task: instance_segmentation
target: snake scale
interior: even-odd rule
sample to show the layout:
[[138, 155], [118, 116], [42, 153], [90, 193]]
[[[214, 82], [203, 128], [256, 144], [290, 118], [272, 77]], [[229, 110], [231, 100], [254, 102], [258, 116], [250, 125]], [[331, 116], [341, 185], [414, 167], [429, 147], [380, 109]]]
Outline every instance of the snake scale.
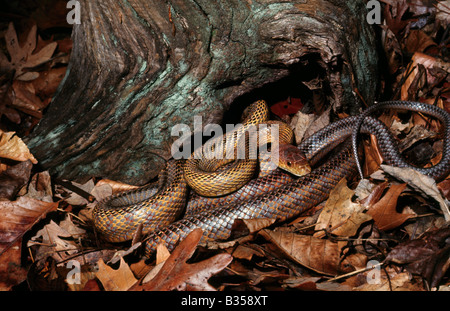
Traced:
[[176, 218], [181, 216], [188, 192], [188, 186], [183, 176], [184, 161], [180, 160], [168, 162], [167, 169], [161, 174], [158, 184], [144, 187], [114, 196], [98, 204], [94, 211], [94, 222], [96, 229], [105, 235], [109, 241], [118, 241], [114, 236], [121, 223], [127, 223], [129, 233], [135, 231], [139, 225], [133, 219], [155, 217], [159, 223], [153, 223], [154, 230], [149, 233], [145, 245], [145, 254], [148, 258], [153, 255], [158, 244], [163, 243], [170, 249], [197, 227], [203, 229], [202, 241], [226, 239], [230, 236], [232, 225], [236, 219], [270, 218], [282, 221], [296, 216], [325, 200], [331, 191], [343, 177], [348, 178], [358, 172], [355, 144], [355, 128], [358, 132], [374, 134], [386, 163], [401, 167], [412, 167], [401, 156], [398, 150], [396, 141], [383, 123], [368, 115], [376, 110], [389, 108], [410, 110], [431, 115], [441, 121], [444, 132], [442, 157], [440, 162], [432, 167], [418, 169], [423, 173], [431, 176], [437, 180], [445, 179], [450, 172], [450, 115], [445, 111], [434, 106], [415, 102], [394, 101], [378, 103], [372, 106], [369, 111], [357, 116], [348, 117], [332, 123], [305, 140], [298, 146], [313, 167], [338, 145], [340, 150], [313, 169], [310, 173], [300, 177], [296, 177], [277, 169], [259, 178], [253, 179], [232, 194], [223, 197], [209, 198], [194, 195], [188, 203], [186, 212], [181, 219], [170, 223], [164, 220], [166, 214]]

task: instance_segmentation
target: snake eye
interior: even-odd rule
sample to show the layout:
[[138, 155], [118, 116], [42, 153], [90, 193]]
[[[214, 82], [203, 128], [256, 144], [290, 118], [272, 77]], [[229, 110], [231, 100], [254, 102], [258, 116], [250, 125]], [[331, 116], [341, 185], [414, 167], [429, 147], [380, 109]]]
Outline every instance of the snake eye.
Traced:
[[289, 161], [287, 161], [287, 165], [290, 166], [293, 164]]

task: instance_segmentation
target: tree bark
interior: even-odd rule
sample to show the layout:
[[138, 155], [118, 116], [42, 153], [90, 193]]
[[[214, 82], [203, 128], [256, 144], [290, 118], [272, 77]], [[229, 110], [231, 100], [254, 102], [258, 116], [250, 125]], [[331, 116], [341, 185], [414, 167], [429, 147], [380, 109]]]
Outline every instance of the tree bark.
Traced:
[[81, 24], [74, 27], [72, 36], [74, 45], [68, 70], [45, 116], [26, 141], [31, 150], [42, 166], [58, 177], [82, 181], [92, 176], [100, 176], [141, 185], [156, 175], [166, 159], [171, 157], [171, 143], [179, 137], [171, 137], [171, 128], [180, 122], [192, 127], [194, 115], [203, 116], [203, 125], [220, 122], [232, 103], [245, 94], [261, 95], [264, 88], [293, 75], [298, 83], [319, 80], [324, 90], [327, 101], [335, 111], [357, 112], [361, 107], [361, 97], [369, 104], [375, 99], [377, 87], [377, 59], [373, 30], [366, 22], [365, 0], [299, 0], [295, 1], [271, 0], [170, 0], [86, 1], [81, 1]]

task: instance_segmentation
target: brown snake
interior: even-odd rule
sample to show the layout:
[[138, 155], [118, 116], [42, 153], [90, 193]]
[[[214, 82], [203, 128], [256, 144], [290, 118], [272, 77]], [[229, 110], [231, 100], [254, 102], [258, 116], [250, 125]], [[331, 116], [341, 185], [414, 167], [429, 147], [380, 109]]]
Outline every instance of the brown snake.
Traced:
[[[285, 145], [292, 142], [294, 134], [286, 124], [275, 121], [267, 121], [269, 110], [265, 101], [258, 101], [249, 106], [242, 124], [232, 131], [216, 138], [212, 138], [213, 144], [204, 146], [213, 146], [219, 158], [205, 158], [209, 149], [202, 147], [195, 150], [188, 160], [172, 160], [168, 162], [166, 170], [163, 170], [157, 183], [148, 185], [138, 189], [114, 195], [100, 202], [93, 211], [94, 223], [97, 230], [106, 239], [112, 242], [121, 242], [131, 239], [138, 227], [142, 224], [142, 231], [146, 233], [169, 224], [178, 219], [185, 207], [188, 185], [198, 193], [204, 196], [214, 196], [225, 195], [235, 191], [247, 183], [255, 174], [255, 170], [258, 163], [256, 149], [251, 147], [251, 142], [258, 145], [275, 144], [279, 147], [281, 156], [285, 152], [286, 156], [279, 158], [278, 166], [283, 168], [296, 175], [302, 175], [310, 172], [310, 167], [304, 156], [289, 159], [291, 145]], [[228, 150], [236, 160], [225, 158]], [[244, 150], [243, 158], [238, 157], [237, 150]], [[256, 130], [254, 126], [264, 124]], [[295, 154], [301, 154], [297, 148]]]
[[[184, 217], [170, 224], [166, 223], [158, 224], [155, 230], [149, 234], [146, 240], [145, 253], [147, 257], [151, 256], [159, 243], [164, 243], [170, 250], [194, 228], [203, 228], [202, 241], [224, 239], [229, 238], [234, 221], [238, 219], [270, 218], [282, 221], [296, 216], [326, 199], [331, 191], [342, 178], [352, 176], [357, 170], [351, 140], [352, 130], [360, 126], [361, 132], [375, 134], [383, 157], [387, 163], [399, 166], [409, 166], [400, 156], [394, 139], [385, 125], [374, 118], [365, 115], [362, 117], [350, 117], [334, 122], [301, 143], [298, 148], [303, 151], [312, 166], [337, 145], [342, 145], [339, 152], [306, 175], [298, 178], [293, 177], [277, 169], [265, 176], [251, 181], [231, 195], [217, 198], [194, 197], [189, 203]], [[183, 165], [178, 161], [173, 161], [168, 163], [168, 171], [162, 175], [160, 186], [143, 188], [114, 196], [94, 210], [94, 218], [97, 229], [105, 226], [104, 219], [97, 216], [107, 217], [108, 211], [114, 210], [114, 220], [118, 219], [116, 213], [120, 214], [120, 220], [127, 223], [133, 233], [139, 225], [133, 223], [133, 218], [144, 212], [153, 216], [159, 217], [160, 213], [180, 213], [167, 205], [168, 201], [156, 203], [156, 208], [148, 209], [148, 201], [171, 192], [170, 203], [184, 207], [188, 188], [178, 168]], [[438, 164], [430, 168], [420, 170], [436, 179], [442, 179], [448, 176], [450, 169], [450, 156], [449, 135], [450, 115], [443, 110], [433, 106], [412, 102], [396, 102], [391, 104], [381, 103], [374, 106], [373, 111], [378, 107], [403, 109], [417, 111], [432, 115], [440, 120], [444, 129], [444, 143], [442, 159]], [[134, 213], [120, 213], [130, 205], [142, 207], [134, 209]], [[112, 222], [107, 229], [114, 232], [120, 224]], [[162, 208], [157, 204], [164, 204]]]

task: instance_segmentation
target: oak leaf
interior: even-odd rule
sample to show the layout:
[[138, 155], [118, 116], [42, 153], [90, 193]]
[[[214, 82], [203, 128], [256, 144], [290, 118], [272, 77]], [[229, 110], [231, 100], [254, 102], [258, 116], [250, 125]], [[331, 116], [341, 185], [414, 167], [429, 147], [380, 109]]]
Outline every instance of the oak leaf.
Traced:
[[382, 231], [393, 229], [401, 225], [408, 219], [415, 216], [412, 214], [402, 214], [397, 212], [396, 209], [397, 201], [399, 196], [405, 188], [407, 184], [400, 184], [398, 185], [392, 185], [387, 192], [378, 202], [373, 205], [368, 209], [367, 214], [371, 215], [380, 230], [384, 230]]
[[386, 165], [381, 165], [381, 168], [387, 173], [394, 177], [407, 183], [411, 187], [425, 195], [435, 200], [439, 205], [446, 221], [450, 221], [450, 212], [448, 204], [442, 196], [438, 188], [434, 179], [415, 170], [411, 168], [403, 168]]
[[225, 253], [219, 254], [205, 260], [195, 263], [188, 264], [186, 262], [193, 254], [201, 238], [203, 233], [201, 229], [197, 228], [192, 231], [173, 251], [160, 270], [148, 283], [140, 284], [135, 284], [131, 290], [150, 290], [167, 291], [176, 289], [205, 290], [216, 290], [207, 281], [212, 275], [217, 273], [224, 269], [234, 258], [230, 255]]
[[99, 279], [103, 286], [106, 291], [125, 291], [131, 288], [137, 281], [127, 263], [121, 257], [119, 268], [116, 270], [112, 268], [104, 263], [103, 259], [98, 260], [98, 271], [95, 276]]

